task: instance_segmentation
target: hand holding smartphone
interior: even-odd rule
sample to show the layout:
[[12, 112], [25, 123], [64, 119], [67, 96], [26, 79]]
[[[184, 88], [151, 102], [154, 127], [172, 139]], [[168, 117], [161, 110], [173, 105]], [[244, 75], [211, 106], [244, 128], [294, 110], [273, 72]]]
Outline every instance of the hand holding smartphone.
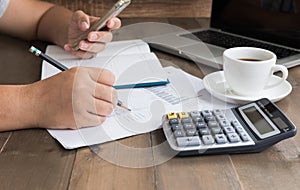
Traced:
[[116, 3], [115, 3], [113, 7], [103, 16], [98, 20], [86, 31], [76, 40], [72, 46], [72, 49], [75, 51], [79, 49], [79, 47], [78, 47], [81, 40], [83, 40], [87, 39], [88, 34], [93, 31], [98, 31], [102, 29], [106, 26], [107, 21], [114, 17], [115, 17], [121, 13], [131, 2], [131, 0], [120, 0]]

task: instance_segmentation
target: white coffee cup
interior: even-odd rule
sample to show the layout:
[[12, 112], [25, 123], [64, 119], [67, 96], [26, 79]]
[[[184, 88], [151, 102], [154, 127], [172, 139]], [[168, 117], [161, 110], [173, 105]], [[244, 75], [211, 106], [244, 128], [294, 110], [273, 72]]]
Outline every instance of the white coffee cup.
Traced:
[[[223, 62], [224, 74], [226, 82], [233, 91], [235, 93], [238, 95], [247, 96], [257, 96], [261, 94], [265, 90], [279, 85], [286, 80], [288, 75], [288, 71], [286, 67], [281, 65], [276, 65], [276, 61], [277, 57], [273, 52], [263, 49], [251, 47], [236, 47], [225, 50], [223, 54]], [[270, 85], [270, 78], [278, 71], [282, 72], [281, 79], [274, 82]]]

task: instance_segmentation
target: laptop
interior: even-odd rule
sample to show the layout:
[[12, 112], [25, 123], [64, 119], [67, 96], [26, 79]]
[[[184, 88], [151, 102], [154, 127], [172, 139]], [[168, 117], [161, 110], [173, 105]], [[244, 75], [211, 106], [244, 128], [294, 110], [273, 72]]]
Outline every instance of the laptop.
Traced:
[[153, 48], [189, 59], [202, 64], [221, 69], [222, 67], [222, 55], [224, 50], [232, 47], [247, 46], [267, 49], [275, 53], [278, 59], [276, 64], [281, 64], [289, 68], [299, 65], [300, 63], [300, 0], [213, 0], [210, 22], [210, 27], [206, 29], [197, 29], [189, 32], [184, 31], [169, 33], [148, 37], [144, 39]]

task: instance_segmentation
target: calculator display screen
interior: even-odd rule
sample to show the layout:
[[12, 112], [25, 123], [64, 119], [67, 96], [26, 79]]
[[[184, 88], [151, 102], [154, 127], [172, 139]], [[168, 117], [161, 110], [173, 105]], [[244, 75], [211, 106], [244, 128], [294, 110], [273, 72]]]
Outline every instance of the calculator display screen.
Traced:
[[243, 110], [243, 111], [247, 117], [256, 128], [259, 133], [263, 135], [264, 134], [274, 131], [274, 129], [266, 120], [256, 108], [257, 107], [252, 106], [252, 107], [247, 108]]
[[280, 131], [264, 111], [255, 103], [251, 103], [246, 105], [245, 105], [238, 108], [238, 109], [244, 120], [252, 130], [260, 139], [264, 139], [275, 135], [280, 133]]

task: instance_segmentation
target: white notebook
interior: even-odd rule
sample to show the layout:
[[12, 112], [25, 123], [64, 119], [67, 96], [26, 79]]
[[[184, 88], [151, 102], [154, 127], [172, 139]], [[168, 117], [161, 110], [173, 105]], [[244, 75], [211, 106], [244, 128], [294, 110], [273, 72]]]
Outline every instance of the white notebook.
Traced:
[[[144, 87], [168, 84], [167, 83], [169, 82], [159, 60], [154, 53], [150, 52], [148, 44], [141, 40], [130, 40], [126, 41], [119, 41], [108, 43], [104, 51], [99, 53], [95, 58], [89, 59], [79, 59], [63, 50], [61, 47], [53, 45], [48, 46], [46, 50], [46, 54], [55, 59], [64, 65], [69, 68], [76, 66], [82, 66], [102, 68], [108, 69], [115, 74], [116, 80], [114, 87], [117, 89], [127, 88]], [[43, 60], [42, 73], [42, 79], [44, 79], [60, 72], [61, 71]]]

